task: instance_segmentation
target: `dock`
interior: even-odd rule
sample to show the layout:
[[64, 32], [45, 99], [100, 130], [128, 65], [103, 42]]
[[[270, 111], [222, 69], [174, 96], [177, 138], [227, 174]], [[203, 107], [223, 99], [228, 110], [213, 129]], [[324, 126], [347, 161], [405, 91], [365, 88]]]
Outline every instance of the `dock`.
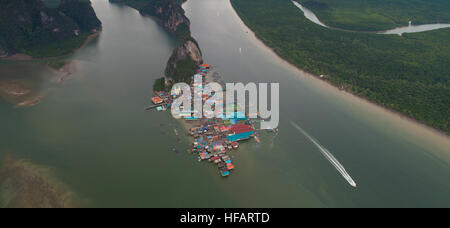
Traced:
[[150, 105], [145, 108], [145, 110], [149, 110], [156, 109], [158, 107], [163, 107], [168, 104], [159, 104], [157, 105]]

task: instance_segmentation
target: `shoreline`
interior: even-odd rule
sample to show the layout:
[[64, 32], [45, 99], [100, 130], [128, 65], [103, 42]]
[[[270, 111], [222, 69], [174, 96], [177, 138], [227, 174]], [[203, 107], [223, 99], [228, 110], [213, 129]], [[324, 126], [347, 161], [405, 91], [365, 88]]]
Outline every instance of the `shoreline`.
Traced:
[[81, 46], [65, 54], [55, 56], [45, 57], [39, 58], [33, 57], [24, 53], [18, 53], [8, 56], [4, 57], [0, 57], [0, 60], [9, 61], [21, 61], [42, 60], [47, 60], [60, 57], [66, 57], [75, 53], [81, 49], [87, 46], [92, 40], [100, 35], [102, 31], [102, 27], [95, 32], [87, 36], [85, 40]]
[[62, 75], [54, 81], [57, 83], [62, 84], [63, 84], [67, 78], [74, 74], [76, 74], [78, 73], [77, 64], [77, 60], [64, 60], [62, 66], [58, 68], [53, 67], [48, 64], [46, 64], [47, 69], [57, 75]]
[[447, 139], [450, 138], [450, 134], [411, 117], [408, 116], [400, 112], [381, 105], [362, 96], [360, 96], [344, 89], [344, 90], [339, 89], [339, 87], [326, 80], [320, 79], [320, 76], [315, 75], [297, 66], [293, 63], [285, 59], [278, 54], [273, 48], [269, 46], [261, 39], [247, 26], [238, 13], [231, 2], [232, 1], [228, 1], [235, 15], [239, 20], [240, 24], [247, 30], [249, 35], [250, 35], [257, 45], [259, 45], [265, 49], [270, 53], [274, 54], [280, 62], [300, 73], [301, 77], [305, 77], [312, 78], [318, 82], [321, 82], [336, 92], [341, 92], [347, 96], [351, 98], [356, 98], [360, 101], [367, 104], [382, 110], [392, 115], [399, 117], [404, 120], [428, 130], [435, 134], [446, 137]]
[[[414, 24], [413, 26], [412, 21], [408, 21], [412, 24], [407, 24], [383, 30], [354, 30], [336, 27], [333, 27], [321, 21], [317, 16], [315, 12], [308, 8], [304, 6], [297, 0], [291, 0], [294, 5], [300, 9], [308, 20], [316, 24], [326, 28], [334, 30], [347, 32], [364, 33], [370, 34], [391, 35], [398, 35], [402, 36], [403, 33], [413, 33], [429, 31], [441, 29], [448, 28], [450, 27], [450, 23], [441, 23], [439, 22], [423, 24]], [[394, 31], [402, 30], [403, 29], [416, 27], [433, 26], [438, 26], [441, 25], [444, 27], [436, 28], [431, 28], [423, 31], [405, 32], [395, 33]], [[306, 15], [310, 12], [311, 16], [318, 20], [316, 21]]]
[[[18, 53], [13, 55], [6, 58], [0, 58], [0, 61], [13, 62], [40, 61], [50, 60], [47, 62], [42, 62], [48, 70], [52, 72], [56, 75], [61, 75], [55, 79], [55, 82], [59, 84], [63, 84], [66, 79], [73, 74], [77, 73], [76, 65], [76, 61], [71, 59], [66, 59], [60, 60], [63, 64], [58, 68], [51, 66], [50, 62], [59, 60], [57, 59], [69, 56], [86, 47], [92, 40], [96, 38], [100, 35], [102, 30], [101, 29], [87, 36], [85, 40], [81, 46], [64, 55], [48, 57], [40, 58], [34, 58], [28, 55], [22, 53]], [[9, 90], [10, 85], [6, 85], [6, 87], [0, 88], [0, 96], [5, 100], [11, 103], [15, 108], [28, 107], [34, 106], [40, 103], [44, 99], [44, 95], [38, 92], [34, 91], [35, 92], [29, 91], [27, 94], [19, 96], [10, 94]], [[25, 99], [18, 99], [22, 97]]]

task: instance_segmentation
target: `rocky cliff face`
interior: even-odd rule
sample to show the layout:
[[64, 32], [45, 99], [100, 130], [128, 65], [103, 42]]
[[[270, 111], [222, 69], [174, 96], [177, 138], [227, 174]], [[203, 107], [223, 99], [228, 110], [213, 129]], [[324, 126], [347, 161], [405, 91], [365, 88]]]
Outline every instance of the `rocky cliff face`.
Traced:
[[185, 16], [184, 11], [179, 3], [183, 2], [181, 0], [177, 0], [177, 3], [173, 0], [109, 0], [110, 2], [117, 3], [125, 4], [130, 6], [139, 10], [140, 13], [144, 15], [148, 15], [153, 17], [170, 32], [175, 35], [182, 39], [190, 37], [190, 23], [189, 19]]
[[189, 58], [197, 64], [201, 64], [203, 60], [202, 59], [202, 54], [197, 44], [191, 40], [187, 40], [182, 44], [178, 47], [176, 48], [175, 52], [176, 60], [181, 61]]
[[2, 52], [12, 54], [18, 52], [24, 52], [34, 47], [41, 47], [44, 45], [75, 38], [82, 33], [90, 33], [95, 29], [100, 28], [101, 24], [91, 6], [90, 1], [80, 0], [61, 0], [61, 5], [57, 8], [47, 8], [41, 0], [0, 0], [0, 57]]
[[179, 38], [182, 43], [173, 51], [172, 55], [168, 61], [165, 72], [167, 79], [172, 79], [176, 81], [187, 81], [195, 73], [197, 66], [203, 62], [202, 54], [198, 45], [194, 38], [191, 37], [190, 26], [190, 22], [180, 4], [186, 0], [108, 0], [111, 2], [125, 4], [131, 7], [138, 9], [141, 14], [145, 15], [149, 15], [155, 18], [165, 29]]
[[153, 3], [148, 5], [141, 10], [141, 13], [151, 15], [158, 19], [163, 26], [169, 31], [173, 33], [182, 38], [190, 36], [190, 22], [186, 16], [184, 15], [184, 11], [181, 6], [177, 4], [171, 0], [152, 0]]
[[198, 65], [203, 62], [202, 55], [201, 51], [194, 39], [187, 39], [180, 45], [175, 49], [167, 64], [165, 72], [167, 78], [172, 79], [176, 81], [185, 81], [190, 78], [196, 70]]
[[[167, 79], [172, 79], [176, 81], [185, 81], [189, 79], [196, 70], [198, 65], [203, 62], [201, 51], [196, 41], [191, 37], [190, 26], [190, 22], [180, 4], [185, 0], [141, 0], [141, 2], [147, 2], [140, 8], [138, 8], [141, 14], [153, 16], [168, 31], [175, 35], [181, 40], [181, 44], [174, 50], [172, 55], [168, 61], [165, 72]], [[111, 0], [109, 1], [123, 3], [131, 6], [136, 5], [131, 2], [136, 0]]]

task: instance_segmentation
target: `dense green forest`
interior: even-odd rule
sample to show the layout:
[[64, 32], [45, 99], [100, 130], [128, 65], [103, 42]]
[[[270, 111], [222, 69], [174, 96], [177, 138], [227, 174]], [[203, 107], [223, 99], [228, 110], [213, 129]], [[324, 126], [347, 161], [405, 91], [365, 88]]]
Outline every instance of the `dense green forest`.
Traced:
[[166, 91], [169, 89], [166, 86], [165, 82], [165, 78], [163, 77], [161, 78], [159, 78], [155, 80], [153, 87], [153, 91]]
[[440, 23], [450, 23], [450, 0], [296, 0], [301, 4], [315, 13], [322, 22], [332, 27], [351, 30], [366, 31], [377, 31], [386, 30], [401, 26], [408, 25], [408, 21], [412, 21], [415, 24]]
[[449, 133], [450, 129], [450, 91], [449, 87], [450, 71], [450, 29], [444, 29], [420, 33], [406, 34], [402, 36], [347, 32], [328, 29], [315, 24], [304, 17], [301, 11], [288, 0], [231, 0], [232, 5], [243, 20], [267, 45], [271, 47], [281, 56], [295, 65], [316, 75], [326, 74], [325, 79], [335, 85], [418, 120]]
[[168, 62], [171, 63], [169, 62], [177, 61], [176, 66], [176, 67], [170, 67], [170, 63], [167, 68], [166, 66], [165, 74], [176, 82], [183, 82], [190, 83], [191, 79], [191, 76], [193, 76], [198, 68], [197, 63], [191, 59], [187, 58], [182, 60], [175, 60], [176, 56], [175, 52], [170, 58]]
[[101, 22], [98, 20], [89, 0], [5, 0], [0, 0], [0, 51], [10, 54], [19, 53], [25, 53], [35, 57], [45, 57], [66, 54], [81, 46], [89, 34], [101, 27]]

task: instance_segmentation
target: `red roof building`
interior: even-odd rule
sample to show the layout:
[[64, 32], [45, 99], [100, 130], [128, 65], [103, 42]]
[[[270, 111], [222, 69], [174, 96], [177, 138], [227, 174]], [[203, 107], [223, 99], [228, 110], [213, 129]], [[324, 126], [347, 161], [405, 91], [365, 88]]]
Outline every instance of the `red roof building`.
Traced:
[[159, 97], [153, 97], [152, 100], [153, 103], [156, 104], [160, 104], [164, 101]]
[[230, 127], [225, 126], [221, 126], [220, 128], [221, 132], [224, 132], [230, 130]]
[[231, 132], [232, 130], [234, 134], [237, 134], [246, 132], [255, 131], [250, 127], [252, 126], [245, 124], [239, 123], [237, 124], [236, 124], [232, 126], [231, 127]]

